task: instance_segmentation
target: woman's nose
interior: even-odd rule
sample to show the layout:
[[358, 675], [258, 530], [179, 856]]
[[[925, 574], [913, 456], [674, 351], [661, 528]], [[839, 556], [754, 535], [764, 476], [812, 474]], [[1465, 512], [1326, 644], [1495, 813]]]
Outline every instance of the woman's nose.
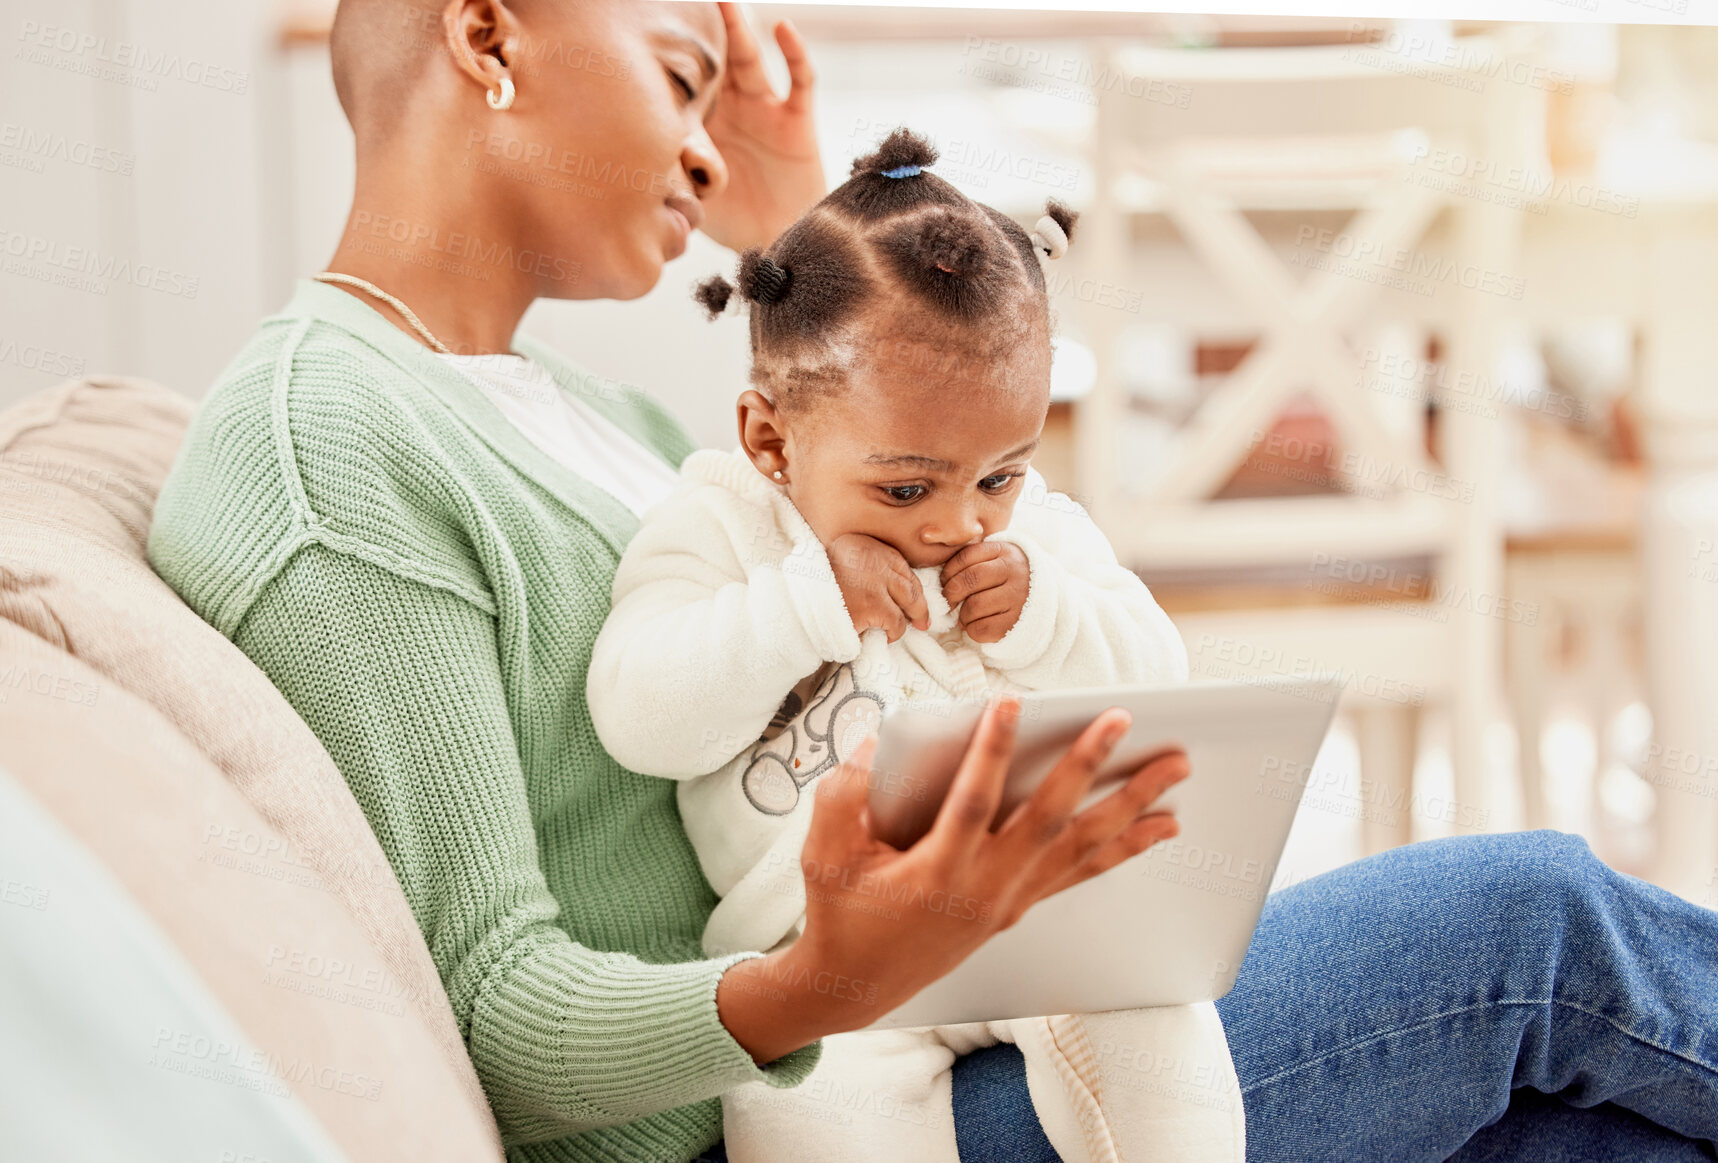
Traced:
[[705, 130], [701, 128], [685, 142], [681, 159], [683, 167], [692, 182], [694, 195], [702, 200], [719, 196], [728, 184], [728, 173], [724, 160]]

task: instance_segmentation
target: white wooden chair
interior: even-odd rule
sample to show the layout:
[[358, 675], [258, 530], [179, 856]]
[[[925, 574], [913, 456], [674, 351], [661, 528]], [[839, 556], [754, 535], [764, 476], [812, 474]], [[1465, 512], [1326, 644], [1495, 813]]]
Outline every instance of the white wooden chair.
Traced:
[[[1298, 280], [1282, 257], [1283, 233], [1254, 225], [1291, 210], [1318, 217], [1354, 210], [1341, 235], [1379, 255], [1406, 254], [1435, 270], [1509, 272], [1518, 261], [1520, 212], [1437, 189], [1414, 166], [1443, 148], [1504, 166], [1541, 164], [1534, 132], [1543, 125], [1542, 93], [1492, 77], [1472, 89], [1473, 73], [1521, 47], [1476, 40], [1455, 54], [1463, 68], [1419, 64], [1400, 72], [1347, 47], [1167, 52], [1101, 43], [1101, 67], [1190, 87], [1185, 107], [1130, 98], [1123, 89], [1100, 90], [1092, 157], [1097, 189], [1074, 254], [1087, 275], [1127, 288], [1149, 279], [1133, 225], [1154, 215], [1169, 221], [1227, 295], [1228, 320], [1195, 292], [1165, 305], [1191, 328], [1251, 326], [1261, 339], [1202, 406], [1144, 490], [1130, 493], [1125, 480], [1142, 469], [1119, 438], [1129, 406], [1115, 352], [1127, 320], [1096, 305], [1080, 313], [1079, 328], [1097, 353], [1097, 381], [1076, 412], [1079, 488], [1125, 561], [1144, 572], [1309, 568], [1316, 562], [1430, 559], [1446, 608], [1435, 618], [1407, 603], [1272, 606], [1179, 614], [1197, 676], [1338, 672], [1350, 677], [1345, 703], [1355, 719], [1365, 782], [1360, 791], [1369, 849], [1410, 839], [1412, 778], [1421, 701], [1440, 701], [1450, 712], [1455, 811], [1443, 814], [1456, 829], [1482, 829], [1490, 818], [1485, 735], [1501, 694], [1501, 626], [1496, 618], [1467, 612], [1468, 595], [1502, 598], [1502, 541], [1495, 488], [1502, 436], [1498, 419], [1442, 411], [1438, 462], [1427, 456], [1423, 426], [1370, 386], [1354, 350], [1361, 333], [1394, 322], [1398, 334], [1438, 334], [1448, 365], [1492, 375], [1508, 321], [1509, 300], [1443, 285], [1436, 304], [1381, 290], [1365, 270], [1314, 270]], [[1328, 418], [1344, 452], [1335, 472], [1363, 492], [1381, 476], [1376, 496], [1332, 495], [1212, 500], [1284, 408], [1304, 391]]]

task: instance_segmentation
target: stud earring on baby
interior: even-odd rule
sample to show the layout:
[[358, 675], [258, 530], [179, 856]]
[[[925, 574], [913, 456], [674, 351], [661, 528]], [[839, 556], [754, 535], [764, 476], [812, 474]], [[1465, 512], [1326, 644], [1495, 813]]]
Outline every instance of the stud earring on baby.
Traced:
[[783, 475], [782, 471], [778, 469], [773, 472], [773, 478], [779, 481], [782, 479]]

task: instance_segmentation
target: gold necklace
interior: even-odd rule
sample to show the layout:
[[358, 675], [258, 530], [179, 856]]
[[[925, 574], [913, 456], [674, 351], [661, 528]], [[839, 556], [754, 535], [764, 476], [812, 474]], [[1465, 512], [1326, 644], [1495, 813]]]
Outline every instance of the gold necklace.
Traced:
[[345, 284], [369, 293], [394, 308], [432, 349], [441, 354], [455, 354], [452, 350], [436, 338], [422, 322], [420, 318], [403, 302], [367, 281], [351, 275], [325, 270], [311, 277], [317, 282]]

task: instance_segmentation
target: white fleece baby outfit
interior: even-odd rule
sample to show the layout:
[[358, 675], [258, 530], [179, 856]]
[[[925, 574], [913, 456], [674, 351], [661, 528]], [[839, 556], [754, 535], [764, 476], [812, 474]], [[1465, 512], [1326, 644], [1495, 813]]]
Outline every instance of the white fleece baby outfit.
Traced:
[[[824, 549], [781, 487], [763, 477], [739, 451], [703, 450], [685, 459], [679, 490], [647, 514], [615, 574], [612, 611], [594, 647], [586, 691], [597, 732], [610, 754], [636, 772], [677, 779], [680, 813], [708, 880], [721, 898], [703, 935], [707, 954], [772, 949], [798, 937], [805, 913], [800, 857], [814, 798], [808, 786], [842, 761], [896, 702], [983, 698], [989, 691], [1052, 689], [1187, 679], [1184, 643], [1138, 577], [1118, 564], [1108, 543], [1081, 507], [1028, 470], [1010, 527], [991, 536], [1017, 544], [1029, 562], [1029, 591], [1016, 624], [996, 643], [975, 643], [943, 600], [938, 568], [916, 570], [931, 614], [927, 632], [910, 628], [892, 645], [880, 630], [855, 631]], [[792, 1091], [754, 1082], [724, 1094], [724, 1142], [733, 1161], [956, 1161], [949, 1071], [956, 1056], [1005, 1040], [1023, 1050], [1032, 1101], [1047, 1136], [1065, 1163], [1123, 1160], [1242, 1163], [1244, 1120], [1237, 1081], [1215, 1006], [1197, 1005], [828, 1036], [817, 1070]]]

